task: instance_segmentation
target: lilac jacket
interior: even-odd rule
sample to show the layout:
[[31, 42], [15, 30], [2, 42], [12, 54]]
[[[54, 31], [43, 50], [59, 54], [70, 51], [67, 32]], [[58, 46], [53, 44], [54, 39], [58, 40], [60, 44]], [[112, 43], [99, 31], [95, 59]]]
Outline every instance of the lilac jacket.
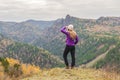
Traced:
[[61, 32], [65, 34], [66, 36], [66, 45], [71, 46], [75, 46], [78, 42], [78, 37], [77, 35], [76, 39], [72, 40], [74, 39], [71, 39], [69, 34], [66, 30], [66, 27], [65, 26], [61, 28]]

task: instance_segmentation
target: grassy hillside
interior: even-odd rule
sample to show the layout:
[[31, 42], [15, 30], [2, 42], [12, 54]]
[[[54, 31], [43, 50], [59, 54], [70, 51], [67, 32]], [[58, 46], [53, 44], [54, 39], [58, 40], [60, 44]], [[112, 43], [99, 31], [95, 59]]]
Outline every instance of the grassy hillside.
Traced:
[[53, 68], [55, 69], [46, 70], [42, 70], [41, 73], [40, 73], [37, 75], [32, 76], [28, 78], [22, 79], [20, 80], [120, 80], [120, 75], [113, 72], [114, 73], [107, 72], [103, 70], [88, 69], [84, 69], [78, 68], [74, 69], [70, 70], [72, 69], [69, 70], [61, 68]]
[[81, 68], [77, 67], [73, 69], [56, 68], [46, 69], [41, 69], [38, 67], [34, 65], [20, 63], [19, 61], [11, 58], [0, 58], [0, 80], [120, 80], [120, 74], [118, 74], [114, 72], [108, 72], [103, 69], [99, 69], [95, 70], [97, 69]]

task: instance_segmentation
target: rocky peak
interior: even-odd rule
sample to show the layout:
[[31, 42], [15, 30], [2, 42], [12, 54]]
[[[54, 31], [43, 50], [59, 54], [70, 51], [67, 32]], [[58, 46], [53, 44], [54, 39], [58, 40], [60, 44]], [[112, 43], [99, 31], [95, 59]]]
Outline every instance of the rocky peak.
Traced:
[[67, 14], [65, 19], [70, 19], [72, 17], [68, 14]]

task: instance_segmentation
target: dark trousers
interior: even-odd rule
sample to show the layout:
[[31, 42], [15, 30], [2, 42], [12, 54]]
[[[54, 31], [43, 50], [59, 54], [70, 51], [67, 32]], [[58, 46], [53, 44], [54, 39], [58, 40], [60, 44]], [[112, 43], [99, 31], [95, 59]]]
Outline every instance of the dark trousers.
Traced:
[[64, 61], [67, 67], [68, 65], [69, 67], [68, 59], [67, 61], [67, 56], [69, 52], [71, 53], [72, 63], [71, 62], [71, 67], [75, 66], [75, 46], [70, 46], [66, 45], [63, 55]]

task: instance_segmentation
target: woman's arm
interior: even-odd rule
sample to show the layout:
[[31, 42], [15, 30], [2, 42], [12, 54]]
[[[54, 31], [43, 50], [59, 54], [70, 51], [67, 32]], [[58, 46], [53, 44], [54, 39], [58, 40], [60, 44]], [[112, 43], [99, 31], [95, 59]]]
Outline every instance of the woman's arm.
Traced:
[[76, 36], [75, 43], [76, 44], [77, 44], [79, 40], [78, 37], [79, 36]]
[[61, 28], [61, 32], [67, 35], [68, 35], [68, 32], [66, 30], [66, 26], [65, 26]]

